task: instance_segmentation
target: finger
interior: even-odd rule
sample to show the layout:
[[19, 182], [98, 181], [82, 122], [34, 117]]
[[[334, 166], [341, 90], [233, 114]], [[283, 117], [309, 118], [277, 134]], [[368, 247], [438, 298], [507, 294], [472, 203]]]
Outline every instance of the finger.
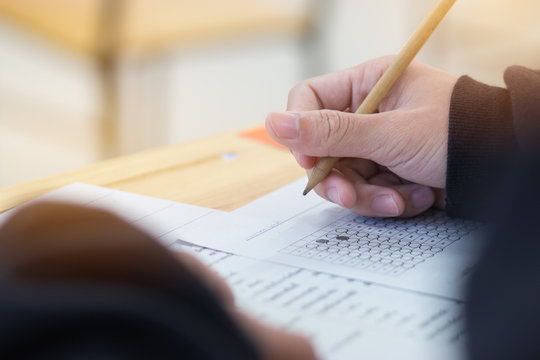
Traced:
[[[352, 158], [343, 158], [336, 164], [335, 168], [341, 171], [343, 169], [349, 168], [353, 169], [365, 178], [370, 178], [377, 172], [381, 170], [376, 164], [369, 160], [364, 159]], [[315, 166], [319, 159], [318, 157], [309, 156], [298, 152], [294, 150], [290, 150], [293, 155], [299, 164], [301, 166], [306, 169], [310, 169]]]
[[395, 188], [363, 183], [356, 183], [355, 186], [357, 201], [350, 209], [359, 215], [373, 217], [396, 217], [401, 215], [405, 209], [405, 201], [399, 192]]
[[[356, 179], [358, 175], [363, 179], [369, 179], [381, 171], [379, 166], [372, 161], [364, 159], [352, 158], [342, 158], [336, 165], [335, 167], [342, 172], [354, 171], [354, 173], [350, 173], [350, 180]], [[356, 173], [356, 175], [353, 174]]]
[[367, 180], [371, 184], [382, 186], [389, 186], [398, 185], [402, 184], [402, 183], [399, 177], [393, 173], [386, 171], [385, 172], [381, 172], [374, 176], [373, 176]]
[[344, 110], [347, 108], [356, 109], [367, 95], [376, 82], [382, 75], [391, 62], [393, 57], [389, 56], [373, 60], [352, 68], [308, 79], [295, 86], [289, 93], [287, 110], [294, 111], [300, 111], [324, 109]]
[[[367, 215], [369, 210], [362, 210], [363, 214], [367, 216], [391, 216], [409, 217], [417, 215], [423, 212], [433, 206], [436, 199], [434, 191], [430, 188], [425, 186], [414, 184], [403, 184], [401, 179], [396, 175], [387, 171], [380, 172], [366, 180], [362, 177], [357, 175], [359, 173], [349, 168], [349, 170], [343, 170], [344, 175], [353, 180], [358, 187], [366, 183], [377, 186], [396, 190], [398, 194], [385, 190], [372, 189], [374, 196], [371, 202], [371, 209], [373, 213]], [[363, 200], [358, 194], [358, 202]], [[359, 203], [354, 209], [360, 209]], [[369, 204], [365, 201], [364, 208]], [[395, 201], [395, 206], [391, 203]], [[362, 189], [366, 190], [365, 185]], [[402, 202], [404, 206], [401, 206]]]
[[378, 217], [410, 217], [415, 216], [425, 211], [433, 206], [436, 199], [434, 190], [426, 186], [416, 184], [412, 184], [385, 186], [357, 183], [355, 187], [357, 194], [357, 203], [350, 209], [354, 212], [363, 216]]
[[[356, 204], [357, 194], [354, 185], [354, 181], [342, 173], [336, 169], [332, 169], [329, 175], [314, 188], [315, 192], [320, 196], [336, 204], [346, 208], [351, 208]], [[307, 175], [311, 176], [311, 170], [309, 170]], [[360, 181], [355, 178], [355, 181]]]
[[415, 184], [408, 184], [404, 185], [392, 186], [401, 196], [403, 198], [405, 207], [400, 215], [402, 217], [410, 217], [415, 216], [429, 209], [435, 204], [436, 198], [435, 191], [431, 188], [426, 186]]
[[234, 296], [231, 290], [223, 278], [213, 271], [198, 259], [190, 254], [180, 251], [176, 251], [175, 255], [192, 273], [199, 277], [204, 283], [221, 301], [224, 306], [231, 307], [234, 305]]
[[[358, 166], [340, 168], [342, 173], [352, 184], [352, 189], [355, 195], [354, 197], [355, 201], [349, 208], [354, 212], [362, 216], [379, 217], [390, 217], [399, 216], [405, 207], [403, 199], [397, 191], [389, 187], [369, 183], [361, 173], [372, 174], [373, 171], [377, 171], [375, 166], [369, 166], [369, 162], [354, 163]], [[343, 161], [343, 164], [347, 165], [348, 161]]]
[[296, 112], [274, 112], [269, 114], [266, 120], [266, 129], [273, 139], [296, 152], [315, 157], [322, 157], [329, 156], [363, 158], [379, 162], [388, 157], [388, 153], [396, 148], [396, 143], [401, 144], [403, 140], [395, 137], [395, 132], [400, 131], [399, 124], [407, 123], [412, 115], [409, 111], [391, 111], [377, 114], [363, 115], [327, 110]]
[[[362, 159], [352, 159], [344, 158], [339, 161], [336, 166], [331, 172], [328, 177], [315, 187], [315, 191], [322, 197], [328, 200], [346, 208], [351, 208], [356, 205], [358, 196], [356, 188], [359, 184], [365, 184], [369, 182], [366, 179], [373, 176], [379, 170], [373, 162]], [[308, 175], [311, 175], [311, 171], [308, 171]]]
[[291, 152], [296, 159], [298, 163], [301, 167], [305, 169], [309, 169], [313, 168], [316, 164], [318, 160], [318, 158], [306, 155], [293, 150], [291, 150]]

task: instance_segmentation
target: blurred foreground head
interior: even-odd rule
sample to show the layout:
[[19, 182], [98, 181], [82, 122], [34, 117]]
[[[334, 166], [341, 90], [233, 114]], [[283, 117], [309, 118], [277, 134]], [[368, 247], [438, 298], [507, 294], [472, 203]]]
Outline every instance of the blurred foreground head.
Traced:
[[146, 234], [107, 212], [65, 204], [40, 203], [19, 209], [0, 229], [0, 353], [0, 358], [43, 358], [66, 359], [96, 358], [105, 359], [179, 359], [256, 359], [258, 355], [254, 347], [211, 291], [199, 281], [190, 269]]

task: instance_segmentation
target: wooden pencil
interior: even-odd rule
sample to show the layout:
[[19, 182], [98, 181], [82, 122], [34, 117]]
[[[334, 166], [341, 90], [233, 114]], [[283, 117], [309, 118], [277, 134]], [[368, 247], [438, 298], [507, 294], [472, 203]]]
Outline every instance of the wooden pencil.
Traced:
[[[381, 77], [355, 112], [358, 114], [370, 114], [374, 112], [382, 101], [386, 96], [394, 84], [416, 55], [455, 2], [457, 0], [440, 0], [419, 26], [394, 60]], [[336, 157], [324, 157], [319, 159], [313, 170], [303, 193], [305, 195], [326, 178], [339, 159]]]

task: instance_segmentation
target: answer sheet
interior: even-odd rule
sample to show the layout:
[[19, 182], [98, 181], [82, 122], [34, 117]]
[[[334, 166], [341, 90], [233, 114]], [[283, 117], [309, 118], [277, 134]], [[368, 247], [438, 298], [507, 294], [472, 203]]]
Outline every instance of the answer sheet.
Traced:
[[211, 214], [205, 221], [212, 223], [211, 227], [201, 223], [195, 223], [187, 229], [183, 228], [175, 233], [179, 239], [195, 244], [249, 257], [347, 277], [395, 288], [457, 300], [464, 300], [463, 287], [475, 263], [481, 244], [478, 236], [482, 227], [476, 222], [449, 218], [441, 211], [434, 210], [410, 219], [377, 219], [358, 216], [311, 193], [306, 196], [301, 196], [306, 180], [302, 179], [228, 214]]
[[224, 277], [233, 291], [238, 307], [258, 319], [281, 329], [303, 334], [310, 339], [321, 359], [341, 360], [360, 359], [425, 360], [464, 359], [465, 334], [464, 303], [390, 288], [357, 280], [249, 258], [187, 244], [178, 243], [171, 245], [173, 249], [188, 249]]
[[[466, 331], [464, 323], [463, 301], [452, 299], [359, 279], [355, 276], [345, 277], [322, 271], [250, 258], [191, 244], [179, 239], [178, 234], [189, 234], [194, 237], [205, 236], [197, 234], [195, 229], [213, 228], [212, 236], [221, 240], [229, 236], [230, 225], [220, 228], [221, 222], [228, 218], [235, 224], [244, 228], [246, 242], [273, 231], [294, 218], [297, 211], [296, 206], [274, 207], [276, 199], [292, 196], [300, 184], [296, 183], [230, 214], [190, 205], [83, 184], [73, 184], [48, 194], [39, 199], [66, 201], [109, 210], [154, 236], [166, 246], [191, 252], [224, 277], [234, 293], [238, 307], [257, 318], [280, 328], [300, 333], [310, 338], [320, 358], [333, 360], [358, 359], [462, 359]], [[306, 213], [328, 207], [316, 197], [309, 197]], [[339, 217], [340, 211], [331, 206], [322, 213], [333, 216], [327, 222]], [[8, 214], [0, 216], [1, 222]], [[217, 240], [208, 238], [209, 243]]]

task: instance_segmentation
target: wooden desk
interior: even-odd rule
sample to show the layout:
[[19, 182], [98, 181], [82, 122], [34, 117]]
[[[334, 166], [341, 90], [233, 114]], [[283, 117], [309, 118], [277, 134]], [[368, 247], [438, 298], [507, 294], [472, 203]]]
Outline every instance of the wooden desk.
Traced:
[[283, 3], [277, 4], [253, 0], [62, 0], [0, 0], [0, 15], [64, 46], [90, 55], [99, 56], [103, 50], [100, 37], [103, 13], [113, 9], [107, 7], [107, 2], [116, 1], [119, 13], [114, 22], [119, 26], [115, 42], [116, 52], [125, 52], [142, 54], [151, 53], [175, 46], [229, 38], [233, 36], [276, 33], [292, 36], [297, 35], [305, 31], [309, 21], [307, 11]]
[[82, 182], [185, 203], [227, 211], [231, 211], [243, 205], [305, 175], [292, 156], [288, 151], [250, 139], [241, 137], [236, 133], [227, 133], [182, 144], [160, 148], [132, 155], [110, 159], [88, 167], [50, 177], [0, 189], [0, 213], [48, 192], [73, 182]]

